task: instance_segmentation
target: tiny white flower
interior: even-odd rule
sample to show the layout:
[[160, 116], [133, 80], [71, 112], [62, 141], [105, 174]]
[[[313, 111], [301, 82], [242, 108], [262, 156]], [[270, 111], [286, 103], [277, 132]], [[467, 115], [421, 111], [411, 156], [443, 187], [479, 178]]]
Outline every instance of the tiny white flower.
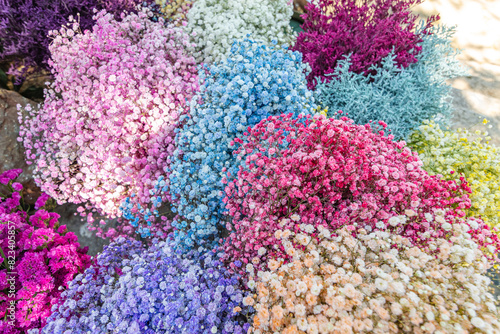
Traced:
[[481, 329], [485, 328], [486, 327], [486, 323], [480, 318], [479, 317], [475, 317], [471, 319], [471, 324], [475, 327]]
[[442, 223], [442, 228], [447, 231], [450, 231], [452, 229], [452, 225], [449, 223], [444, 223], [443, 225]]
[[322, 285], [316, 285], [316, 284], [311, 287], [311, 293], [316, 296], [317, 296], [321, 293], [322, 287]]
[[378, 290], [383, 291], [385, 291], [387, 289], [388, 285], [387, 281], [383, 279], [379, 278], [376, 278], [375, 281], [375, 286]]

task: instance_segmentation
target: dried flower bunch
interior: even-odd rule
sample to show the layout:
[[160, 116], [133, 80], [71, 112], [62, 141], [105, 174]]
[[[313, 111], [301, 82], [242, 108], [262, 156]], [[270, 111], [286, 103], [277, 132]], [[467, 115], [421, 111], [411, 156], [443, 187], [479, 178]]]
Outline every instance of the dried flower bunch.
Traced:
[[308, 77], [308, 84], [310, 88], [315, 88], [317, 77], [322, 82], [332, 80], [327, 74], [332, 74], [344, 56], [351, 55], [351, 62], [350, 71], [365, 75], [377, 73], [371, 66], [380, 66], [383, 59], [392, 52], [395, 56], [395, 62], [398, 67], [407, 67], [411, 64], [417, 62], [416, 56], [421, 50], [420, 41], [436, 18], [432, 17], [427, 20], [425, 28], [421, 31], [415, 32], [416, 23], [418, 16], [411, 12], [411, 7], [424, 0], [402, 0], [398, 1], [388, 0], [367, 1], [349, 0], [321, 0], [310, 2], [306, 7], [306, 13], [302, 15], [305, 21], [302, 27], [304, 31], [300, 33], [292, 49], [302, 52], [304, 56], [304, 61], [310, 65], [312, 70]]
[[196, 45], [196, 58], [199, 62], [208, 63], [218, 62], [229, 56], [233, 42], [249, 36], [254, 40], [260, 41], [269, 46], [273, 44], [273, 40], [277, 41], [279, 45], [289, 45], [295, 36], [289, 22], [293, 13], [292, 4], [289, 0], [264, 0], [256, 1], [234, 0], [230, 1], [224, 0], [196, 0], [187, 15], [187, 24], [185, 28], [186, 32], [192, 36], [192, 40]]
[[[413, 240], [383, 228], [371, 232], [353, 225], [344, 226], [333, 233], [323, 227], [304, 224], [295, 232], [288, 229], [276, 231], [278, 242], [293, 259], [286, 265], [281, 258], [270, 259], [248, 284], [255, 292], [256, 299], [249, 295], [245, 297], [244, 304], [256, 308], [251, 333], [397, 333], [466, 333], [477, 332], [492, 333], [500, 331], [499, 310], [495, 303], [495, 297], [487, 290], [491, 280], [485, 275], [490, 264], [463, 228], [475, 228], [472, 224], [442, 222], [445, 216], [443, 211], [436, 211], [434, 217], [436, 224], [430, 224], [447, 231], [446, 235], [429, 242], [430, 252], [413, 245]], [[405, 215], [393, 217], [403, 223], [412, 218]], [[425, 234], [417, 233], [422, 238], [426, 238]]]
[[[467, 181], [472, 191], [471, 198], [471, 207], [466, 211], [469, 216], [479, 216], [491, 226], [499, 228], [500, 219], [500, 150], [494, 145], [488, 143], [489, 138], [487, 133], [480, 130], [472, 131], [461, 129], [454, 131], [443, 128], [431, 120], [421, 125], [411, 137], [409, 145], [417, 151], [423, 162], [423, 168], [431, 174], [439, 174], [445, 179], [457, 179], [463, 176]], [[489, 123], [485, 119], [484, 124]]]
[[158, 7], [160, 16], [164, 18], [168, 23], [172, 23], [178, 26], [184, 25], [187, 20], [187, 13], [191, 8], [195, 0], [156, 0], [155, 3]]
[[192, 46], [187, 37], [180, 29], [149, 21], [147, 12], [125, 15], [118, 21], [109, 13], [102, 11], [96, 14], [93, 30], [80, 33], [77, 21], [55, 33], [51, 47], [53, 72], [56, 79], [47, 91], [42, 109], [27, 116], [22, 122], [20, 135], [25, 146], [28, 160], [36, 164], [35, 175], [37, 184], [60, 203], [69, 202], [84, 205], [87, 210], [93, 210], [112, 217], [121, 215], [119, 208], [123, 200], [134, 193], [136, 202], [145, 205], [150, 201], [150, 191], [168, 163], [174, 149], [174, 131], [185, 103], [197, 90], [197, 71], [194, 59], [190, 54]]
[[69, 330], [73, 333], [145, 333], [228, 333], [244, 334], [250, 326], [247, 322], [246, 315], [253, 308], [242, 305], [243, 293], [239, 285], [237, 276], [229, 274], [220, 261], [220, 253], [206, 249], [188, 250], [174, 250], [172, 238], [164, 242], [154, 241], [151, 247], [144, 249], [140, 243], [120, 238], [116, 242], [107, 247], [97, 260], [97, 265], [91, 267], [82, 275], [78, 275], [63, 294], [64, 300], [57, 306], [42, 333], [65, 333]]

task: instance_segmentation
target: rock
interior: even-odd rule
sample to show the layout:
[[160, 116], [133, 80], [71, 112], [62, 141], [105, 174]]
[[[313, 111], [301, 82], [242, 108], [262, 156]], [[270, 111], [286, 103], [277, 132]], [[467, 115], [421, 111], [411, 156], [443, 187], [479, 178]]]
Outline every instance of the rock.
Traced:
[[36, 103], [25, 98], [16, 92], [2, 89], [0, 89], [0, 172], [12, 169], [22, 168], [23, 172], [18, 181], [23, 184], [24, 188], [23, 195], [26, 203], [33, 204], [36, 199], [40, 194], [40, 189], [36, 186], [32, 175], [34, 166], [28, 166], [25, 161], [23, 144], [17, 141], [19, 133], [19, 126], [17, 110], [17, 104], [25, 105], [28, 104], [36, 105]]
[[109, 244], [109, 241], [98, 237], [95, 234], [95, 232], [89, 231], [86, 221], [81, 219], [83, 218], [76, 214], [78, 205], [72, 204], [65, 204], [56, 207], [53, 211], [57, 213], [61, 216], [58, 222], [62, 225], [66, 225], [69, 231], [74, 232], [77, 236], [81, 247], [89, 246], [88, 254], [93, 256], [102, 251], [104, 246]]
[[298, 12], [299, 13], [304, 13], [305, 11], [305, 6], [307, 5], [308, 1], [306, 0], [294, 0], [294, 11]]

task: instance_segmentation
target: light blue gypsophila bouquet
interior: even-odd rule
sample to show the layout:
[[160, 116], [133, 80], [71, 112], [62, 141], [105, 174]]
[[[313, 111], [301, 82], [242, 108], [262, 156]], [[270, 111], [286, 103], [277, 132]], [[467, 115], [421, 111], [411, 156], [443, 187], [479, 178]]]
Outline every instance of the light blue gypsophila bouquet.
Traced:
[[[393, 53], [385, 58], [381, 67], [371, 67], [376, 70], [376, 74], [366, 76], [362, 74], [357, 74], [350, 71], [350, 57], [346, 56], [339, 64], [332, 75], [337, 78], [327, 83], [318, 82], [316, 89], [316, 100], [328, 109], [328, 117], [339, 116], [338, 111], [345, 113], [358, 124], [365, 124], [373, 121], [373, 126], [377, 128], [376, 121], [384, 121], [396, 140], [407, 139], [410, 133], [420, 126], [423, 121], [437, 116], [436, 120], [442, 123], [448, 119], [451, 111], [450, 97], [449, 93], [451, 88], [446, 84], [446, 80], [466, 74], [465, 70], [456, 59], [458, 51], [451, 47], [450, 41], [455, 29], [442, 26], [433, 26], [427, 34], [423, 34], [422, 51], [416, 55], [417, 62], [405, 68], [397, 67]], [[422, 30], [426, 26], [422, 23], [417, 29]]]
[[[240, 161], [232, 154], [233, 148], [231, 143], [235, 138], [240, 137], [251, 127], [269, 116], [290, 113], [297, 115], [304, 112], [309, 113], [316, 107], [311, 93], [307, 88], [306, 77], [308, 65], [301, 63], [301, 53], [288, 51], [284, 48], [270, 47], [248, 39], [234, 42], [229, 57], [218, 64], [205, 66], [199, 73], [201, 90], [190, 103], [189, 113], [181, 117], [180, 125], [175, 138], [176, 149], [171, 160], [171, 165], [166, 171], [169, 176], [167, 180], [160, 178], [156, 187], [162, 191], [169, 191], [172, 198], [172, 209], [178, 216], [171, 225], [176, 229], [176, 238], [189, 247], [207, 242], [215, 242], [222, 236], [226, 224], [225, 220], [222, 190], [224, 189], [222, 179], [228, 171], [232, 175], [236, 175]], [[152, 196], [153, 210], [145, 209], [139, 210], [149, 219], [161, 204], [161, 196]]]
[[253, 309], [242, 304], [244, 292], [239, 287], [239, 277], [229, 273], [220, 260], [222, 254], [215, 250], [207, 250], [202, 248], [189, 250], [174, 246], [172, 238], [160, 242], [155, 238], [151, 247], [145, 249], [140, 243], [128, 241], [121, 237], [117, 241], [106, 248], [97, 260], [97, 264], [88, 269], [83, 275], [79, 275], [69, 286], [60, 305], [54, 307], [54, 311], [42, 332], [46, 334], [115, 333], [137, 334], [176, 333], [196, 334], [231, 333], [242, 334], [247, 332], [249, 319]]

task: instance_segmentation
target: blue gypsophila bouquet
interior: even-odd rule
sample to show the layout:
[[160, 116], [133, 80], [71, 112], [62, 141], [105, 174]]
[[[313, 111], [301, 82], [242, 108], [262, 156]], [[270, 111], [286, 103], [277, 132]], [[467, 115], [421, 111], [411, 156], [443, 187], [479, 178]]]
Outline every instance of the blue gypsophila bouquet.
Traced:
[[[191, 102], [188, 114], [181, 117], [175, 140], [176, 148], [170, 166], [167, 171], [168, 179], [160, 178], [156, 187], [158, 191], [169, 191], [172, 199], [173, 211], [181, 216], [171, 224], [177, 230], [176, 238], [190, 247], [203, 240], [215, 241], [225, 227], [223, 197], [221, 193], [225, 189], [221, 178], [227, 174], [236, 175], [240, 161], [232, 154], [233, 148], [230, 144], [235, 138], [240, 137], [251, 127], [267, 117], [284, 113], [297, 114], [307, 112], [315, 107], [312, 93], [308, 90], [305, 78], [308, 66], [302, 63], [300, 53], [288, 51], [284, 48], [270, 47], [248, 39], [234, 42], [229, 58], [219, 63], [207, 66], [200, 71], [200, 90]], [[161, 204], [161, 196], [153, 197], [153, 209], [140, 209], [141, 213], [149, 218]], [[125, 205], [125, 216], [133, 220], [131, 213], [132, 205]]]

